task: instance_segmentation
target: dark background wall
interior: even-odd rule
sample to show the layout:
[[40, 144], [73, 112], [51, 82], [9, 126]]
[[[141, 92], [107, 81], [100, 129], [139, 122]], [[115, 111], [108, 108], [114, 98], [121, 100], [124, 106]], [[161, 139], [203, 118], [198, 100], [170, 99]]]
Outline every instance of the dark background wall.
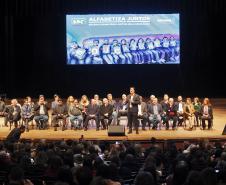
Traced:
[[[116, 98], [128, 90], [129, 86], [133, 85], [137, 88], [137, 92], [145, 97], [154, 94], [161, 96], [166, 92], [172, 96], [180, 94], [184, 96], [194, 96], [225, 97], [226, 91], [226, 82], [224, 65], [225, 61], [225, 33], [226, 0], [139, 0], [135, 1], [127, 0], [53, 0], [2, 0], [0, 3], [0, 55], [0, 73], [1, 77], [0, 84], [0, 93], [7, 93], [7, 97], [23, 97], [27, 95], [34, 97], [40, 94], [44, 94], [48, 97], [52, 97], [53, 93], [58, 93], [64, 97], [70, 95], [74, 95], [79, 97], [83, 94], [90, 96], [96, 93], [104, 96], [111, 91]], [[71, 13], [175, 13], [180, 12], [181, 54], [181, 65], [127, 65], [79, 66], [67, 66], [65, 60], [66, 56], [65, 41], [66, 37], [65, 24], [65, 14]]]

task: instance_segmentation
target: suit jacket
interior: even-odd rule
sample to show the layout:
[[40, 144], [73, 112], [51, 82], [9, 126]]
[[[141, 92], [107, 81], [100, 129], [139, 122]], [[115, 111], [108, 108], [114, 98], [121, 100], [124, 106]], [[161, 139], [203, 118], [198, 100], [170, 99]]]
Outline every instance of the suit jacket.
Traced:
[[[14, 107], [12, 105], [8, 105], [7, 107], [6, 105], [5, 111], [8, 115], [12, 115], [14, 111]], [[15, 108], [16, 111], [18, 116], [20, 116], [21, 110], [20, 106], [16, 105]]]
[[[182, 104], [182, 110], [184, 111], [185, 106], [185, 102], [181, 102]], [[175, 103], [177, 107], [177, 112], [179, 108], [179, 102], [177, 102]]]
[[108, 113], [109, 118], [112, 114], [113, 112], [113, 106], [110, 104], [109, 103], [106, 107], [103, 103], [103, 105], [101, 105], [100, 110], [99, 112], [100, 116], [104, 116], [104, 114]]
[[162, 108], [164, 112], [167, 112], [167, 107], [168, 103], [165, 103], [163, 100], [161, 103]]
[[98, 115], [99, 109], [99, 107], [96, 103], [95, 105], [89, 104], [87, 109], [87, 113], [86, 111], [87, 115]]
[[[149, 104], [148, 107], [148, 113], [152, 115], [154, 114], [154, 110], [153, 107], [154, 105], [153, 104]], [[157, 105], [157, 110], [158, 114], [162, 114], [163, 111], [162, 106], [162, 105], [158, 103], [159, 104], [155, 104]]]
[[[208, 108], [208, 115], [209, 115], [212, 120], [213, 118], [213, 111], [212, 106], [209, 105]], [[204, 113], [204, 105], [202, 105], [201, 110], [201, 115], [205, 114]]]
[[63, 104], [61, 105], [56, 105], [53, 109], [53, 113], [51, 114], [56, 115], [60, 114], [67, 115], [68, 112], [67, 107], [67, 106]]
[[[34, 105], [34, 112], [35, 116], [39, 116], [40, 114], [40, 106], [38, 103]], [[44, 104], [44, 111], [45, 115], [49, 116], [48, 115], [48, 112], [49, 108], [47, 104], [48, 103]]]
[[142, 102], [140, 103], [141, 107], [141, 112], [142, 114], [147, 113], [147, 104], [144, 102]]
[[134, 94], [133, 98], [133, 102], [131, 102], [131, 96], [130, 93], [127, 97], [128, 107], [128, 112], [132, 112], [136, 113], [137, 112], [138, 114], [138, 104], [142, 103], [140, 101], [140, 96], [138, 94]]
[[113, 107], [113, 110], [116, 111], [118, 106], [117, 102], [115, 100], [111, 100], [110, 102], [109, 100], [109, 105], [110, 103]]

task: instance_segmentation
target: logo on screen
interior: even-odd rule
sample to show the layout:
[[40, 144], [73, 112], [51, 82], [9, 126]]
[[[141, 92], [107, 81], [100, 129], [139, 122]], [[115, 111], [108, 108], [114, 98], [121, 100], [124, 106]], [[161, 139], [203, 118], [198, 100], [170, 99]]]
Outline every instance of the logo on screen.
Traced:
[[71, 23], [72, 21], [72, 25], [81, 25], [86, 23], [86, 19], [82, 18], [72, 18], [72, 19]]

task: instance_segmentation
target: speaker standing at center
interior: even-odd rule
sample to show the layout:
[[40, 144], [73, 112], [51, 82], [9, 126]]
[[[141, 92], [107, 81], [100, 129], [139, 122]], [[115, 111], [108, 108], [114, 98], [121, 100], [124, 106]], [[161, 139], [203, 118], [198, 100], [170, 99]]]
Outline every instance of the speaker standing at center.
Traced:
[[118, 126], [112, 125], [114, 126], [109, 126], [108, 129], [108, 136], [125, 136], [125, 127], [122, 125], [116, 125]]

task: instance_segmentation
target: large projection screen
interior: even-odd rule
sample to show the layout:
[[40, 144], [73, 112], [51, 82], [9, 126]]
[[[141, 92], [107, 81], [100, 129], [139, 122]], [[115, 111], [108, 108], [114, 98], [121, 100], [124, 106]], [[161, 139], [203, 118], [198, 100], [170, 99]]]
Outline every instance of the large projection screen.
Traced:
[[92, 65], [97, 64], [101, 65], [106, 64], [180, 64], [180, 35], [179, 14], [174, 14], [97, 14], [75, 15], [66, 15], [66, 35], [67, 65]]

